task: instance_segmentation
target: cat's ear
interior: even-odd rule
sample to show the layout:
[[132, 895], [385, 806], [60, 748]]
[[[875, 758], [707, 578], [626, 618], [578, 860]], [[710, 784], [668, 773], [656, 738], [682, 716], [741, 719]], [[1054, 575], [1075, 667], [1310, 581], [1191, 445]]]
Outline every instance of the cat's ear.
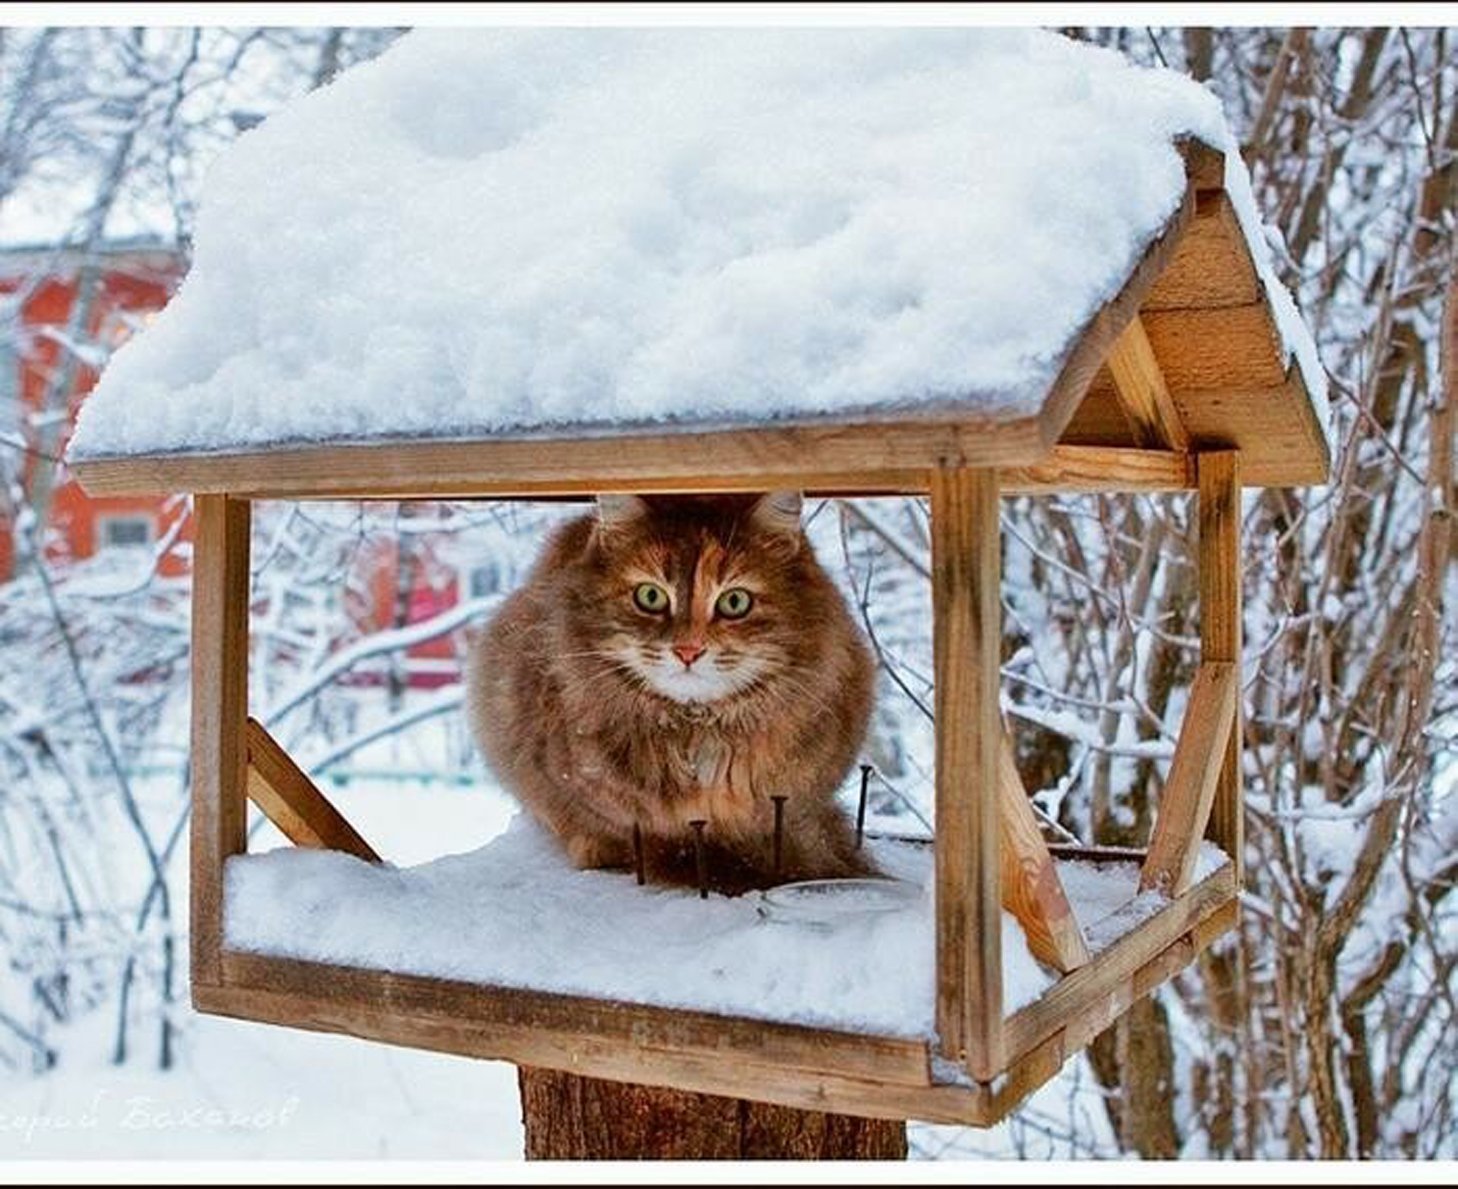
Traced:
[[641, 518], [647, 512], [647, 503], [635, 494], [600, 494], [597, 498], [597, 509], [599, 525], [605, 529], [621, 528]]
[[751, 513], [751, 519], [757, 526], [766, 531], [798, 540], [800, 531], [803, 502], [802, 493], [795, 491], [769, 492], [758, 500]]

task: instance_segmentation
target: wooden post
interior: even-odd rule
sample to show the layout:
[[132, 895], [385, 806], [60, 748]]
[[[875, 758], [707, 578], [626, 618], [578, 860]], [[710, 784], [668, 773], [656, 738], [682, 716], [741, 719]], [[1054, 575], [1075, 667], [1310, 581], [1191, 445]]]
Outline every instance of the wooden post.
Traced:
[[998, 759], [1002, 730], [998, 699], [1000, 665], [999, 540], [998, 480], [995, 470], [937, 467], [930, 480], [935, 694], [937, 973], [936, 1027], [943, 1056], [962, 1065], [978, 1080], [989, 1080], [1003, 1068]]
[[1201, 661], [1229, 662], [1236, 666], [1236, 706], [1207, 829], [1207, 836], [1224, 850], [1234, 862], [1237, 887], [1243, 887], [1243, 801], [1240, 757], [1243, 731], [1240, 692], [1241, 628], [1242, 612], [1240, 546], [1241, 510], [1241, 475], [1239, 453], [1230, 449], [1197, 455]]
[[806, 1111], [745, 1100], [617, 1082], [524, 1065], [518, 1072], [525, 1136], [525, 1154], [528, 1159], [755, 1159], [905, 1160], [907, 1151], [905, 1122]]
[[194, 500], [193, 607], [191, 650], [192, 700], [191, 749], [191, 786], [192, 790], [190, 908], [192, 985], [220, 986], [223, 864], [228, 856], [246, 851], [246, 748], [244, 732], [247, 713], [250, 504], [220, 495], [197, 495]]

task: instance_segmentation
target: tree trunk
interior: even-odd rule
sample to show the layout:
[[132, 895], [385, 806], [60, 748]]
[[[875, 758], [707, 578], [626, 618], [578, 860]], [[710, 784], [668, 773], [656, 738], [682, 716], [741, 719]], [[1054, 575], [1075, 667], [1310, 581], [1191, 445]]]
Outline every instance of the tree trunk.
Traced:
[[906, 1123], [800, 1110], [744, 1100], [607, 1081], [523, 1065], [518, 1072], [527, 1159], [766, 1159], [905, 1160], [907, 1152]]

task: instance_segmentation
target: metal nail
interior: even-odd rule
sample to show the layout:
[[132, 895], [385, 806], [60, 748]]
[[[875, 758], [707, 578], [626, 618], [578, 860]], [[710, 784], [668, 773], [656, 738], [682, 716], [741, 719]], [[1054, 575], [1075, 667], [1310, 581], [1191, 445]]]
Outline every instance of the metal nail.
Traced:
[[783, 822], [784, 808], [787, 797], [783, 795], [771, 796], [774, 808], [773, 855], [773, 873], [776, 878], [780, 877], [782, 872], [783, 836]]
[[645, 858], [641, 827], [635, 822], [632, 835], [637, 885], [641, 886], [646, 883]]
[[704, 833], [707, 823], [706, 819], [695, 819], [689, 823], [694, 832], [695, 857], [698, 886], [700, 899], [708, 899], [707, 860], [704, 841]]
[[860, 764], [861, 781], [856, 826], [856, 838], [855, 843], [856, 849], [861, 849], [863, 844], [865, 820], [867, 805], [869, 779], [873, 771], [873, 766], [868, 764]]

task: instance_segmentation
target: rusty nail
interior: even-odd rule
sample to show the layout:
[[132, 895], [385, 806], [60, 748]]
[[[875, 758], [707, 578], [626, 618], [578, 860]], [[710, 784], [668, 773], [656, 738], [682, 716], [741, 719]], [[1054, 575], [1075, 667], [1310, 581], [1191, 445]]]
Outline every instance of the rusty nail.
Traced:
[[644, 848], [641, 829], [638, 824], [634, 823], [632, 835], [637, 885], [641, 886], [645, 884], [646, 880]]
[[689, 823], [694, 832], [695, 858], [697, 879], [700, 899], [708, 899], [708, 884], [706, 855], [704, 843], [704, 833], [707, 822], [703, 819], [695, 819]]
[[776, 878], [780, 877], [782, 871], [783, 837], [783, 824], [784, 808], [787, 797], [783, 795], [771, 797], [774, 807], [773, 858], [773, 873]]
[[873, 770], [872, 765], [862, 763], [860, 767], [861, 775], [861, 781], [856, 826], [856, 848], [861, 849], [863, 842], [869, 780]]

